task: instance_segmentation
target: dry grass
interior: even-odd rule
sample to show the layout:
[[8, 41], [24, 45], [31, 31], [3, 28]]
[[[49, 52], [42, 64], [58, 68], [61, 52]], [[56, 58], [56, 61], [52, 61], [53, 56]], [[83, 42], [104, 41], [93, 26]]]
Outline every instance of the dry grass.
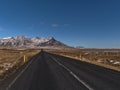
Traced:
[[120, 49], [73, 49], [69, 50], [46, 50], [52, 53], [61, 55], [72, 58], [86, 62], [94, 64], [105, 67], [111, 69], [115, 70], [120, 71]]
[[28, 60], [33, 56], [39, 52], [39, 50], [31, 50], [33, 49], [29, 50], [20, 50], [6, 49], [0, 49], [0, 80], [2, 80], [6, 78], [7, 77], [8, 77], [15, 72], [17, 68], [18, 68], [25, 63], [24, 61], [24, 57], [25, 55], [25, 60], [27, 63], [27, 59]]
[[[120, 71], [120, 50], [118, 49], [119, 50], [109, 49], [67, 49], [63, 50], [64, 49], [60, 50], [45, 50], [51, 53], [62, 55], [68, 57], [73, 58], [77, 60], [81, 60], [82, 61], [87, 62], [101, 66], [112, 69], [119, 71]], [[39, 52], [41, 51], [39, 50], [32, 49], [26, 50], [22, 50], [21, 48], [21, 50], [5, 49], [0, 49], [0, 80], [3, 80], [13, 74], [19, 67], [25, 63], [24, 60], [24, 56], [25, 54], [26, 61], [27, 63], [27, 59], [28, 60], [33, 56]]]

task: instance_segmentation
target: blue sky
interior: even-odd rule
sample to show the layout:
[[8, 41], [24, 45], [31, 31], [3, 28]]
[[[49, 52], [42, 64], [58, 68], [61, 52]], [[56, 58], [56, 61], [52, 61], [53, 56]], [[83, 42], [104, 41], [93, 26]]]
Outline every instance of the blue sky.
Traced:
[[73, 46], [79, 46], [101, 48], [120, 48], [120, 0], [0, 0], [0, 37], [16, 36], [21, 35], [25, 35], [29, 37], [39, 36], [42, 37], [47, 37], [52, 36], [56, 38], [56, 39], [65, 43], [66, 44]]

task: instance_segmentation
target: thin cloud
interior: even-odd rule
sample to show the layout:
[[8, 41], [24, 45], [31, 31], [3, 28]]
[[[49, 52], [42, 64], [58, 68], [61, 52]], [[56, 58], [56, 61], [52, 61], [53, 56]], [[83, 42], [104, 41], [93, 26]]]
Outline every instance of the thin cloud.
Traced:
[[58, 24], [52, 24], [51, 27], [56, 28], [61, 26]]
[[63, 25], [57, 24], [52, 24], [51, 27], [56, 28], [63, 27], [67, 27], [71, 24], [61, 24]]

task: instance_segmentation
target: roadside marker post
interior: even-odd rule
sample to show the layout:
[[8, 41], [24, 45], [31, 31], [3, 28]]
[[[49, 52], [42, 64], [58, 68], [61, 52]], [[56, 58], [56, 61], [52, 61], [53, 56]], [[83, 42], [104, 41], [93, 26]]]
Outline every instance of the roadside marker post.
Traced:
[[26, 61], [26, 56], [24, 54], [24, 64]]

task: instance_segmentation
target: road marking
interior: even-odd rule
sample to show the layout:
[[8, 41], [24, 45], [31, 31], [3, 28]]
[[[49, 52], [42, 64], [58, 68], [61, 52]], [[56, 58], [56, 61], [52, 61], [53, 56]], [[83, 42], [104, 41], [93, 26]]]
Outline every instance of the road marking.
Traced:
[[6, 86], [6, 90], [9, 90], [11, 87], [16, 81], [25, 71], [32, 63], [34, 60], [31, 60], [25, 68], [19, 73], [16, 77], [8, 86], [7, 88]]
[[68, 68], [64, 65], [61, 63], [56, 59], [50, 55], [49, 55], [54, 61], [66, 70], [78, 81], [83, 84], [86, 88], [90, 90], [94, 90], [94, 89], [81, 79], [74, 73]]

